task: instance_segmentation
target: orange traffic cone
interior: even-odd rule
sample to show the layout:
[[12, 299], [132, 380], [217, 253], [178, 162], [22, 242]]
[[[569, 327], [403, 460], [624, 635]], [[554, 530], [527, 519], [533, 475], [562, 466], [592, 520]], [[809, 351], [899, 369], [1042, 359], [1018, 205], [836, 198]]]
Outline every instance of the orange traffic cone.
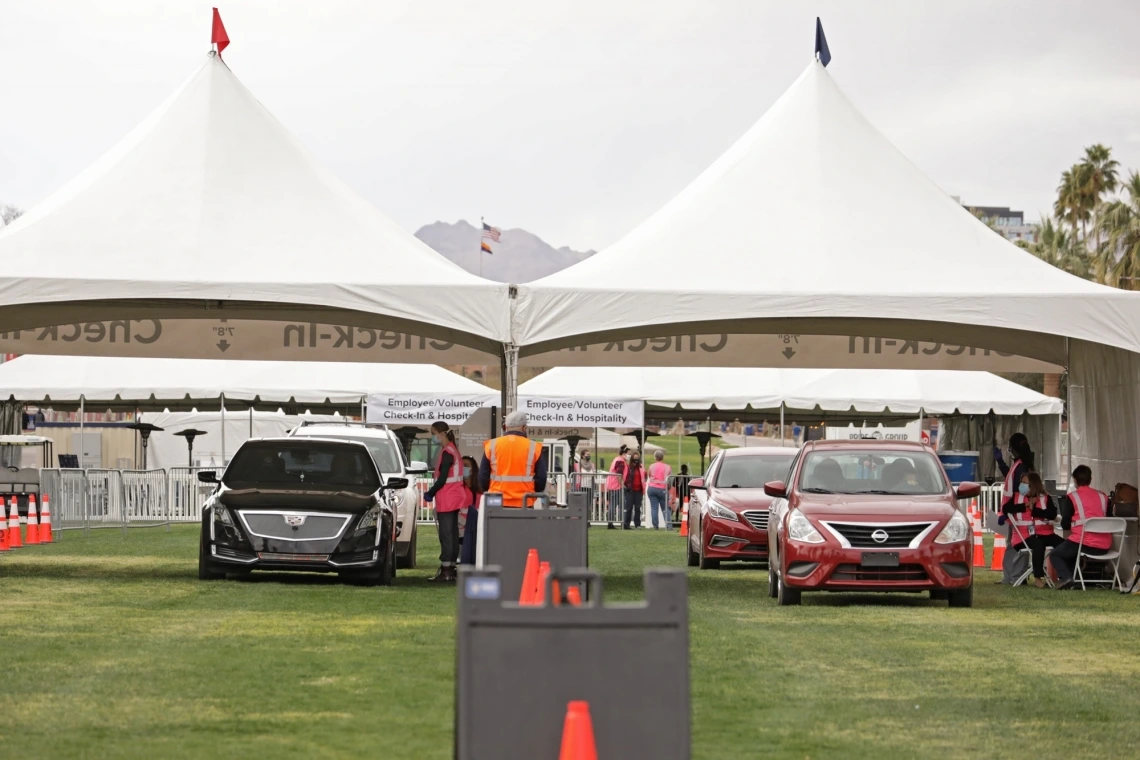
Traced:
[[535, 603], [534, 594], [537, 582], [539, 569], [539, 557], [537, 549], [531, 548], [528, 552], [524, 571], [524, 575], [520, 592], [519, 601], [519, 605], [531, 605]]
[[[10, 549], [8, 541], [7, 528], [6, 520], [0, 520], [0, 552], [6, 552]], [[2, 503], [0, 503], [0, 512], [2, 512]]]
[[689, 535], [689, 524], [688, 520], [689, 508], [689, 499], [687, 496], [683, 502], [682, 514], [680, 531], [679, 535], [684, 537]]
[[45, 493], [43, 500], [40, 516], [40, 523], [39, 536], [41, 544], [49, 544], [53, 542], [51, 521], [49, 496]]
[[40, 543], [39, 532], [39, 524], [35, 498], [35, 495], [29, 495], [27, 516], [26, 545], [37, 545]]
[[1006, 548], [1006, 541], [1005, 537], [995, 532], [994, 536], [990, 570], [1002, 570]]
[[8, 521], [8, 534], [9, 546], [12, 548], [19, 548], [23, 546], [21, 538], [17, 499], [14, 495], [10, 501], [10, 511]]
[[566, 595], [568, 604], [575, 606], [581, 606], [582, 603], [579, 589], [576, 585], [568, 588]]
[[986, 568], [981, 522], [979, 515], [975, 512], [972, 519], [973, 539], [973, 566], [977, 568]]
[[546, 601], [546, 590], [547, 582], [551, 573], [551, 567], [549, 562], [541, 561], [539, 567], [539, 572], [536, 581], [536, 587], [534, 593], [534, 604], [537, 606], [543, 606]]
[[568, 705], [564, 725], [559, 760], [597, 760], [597, 753], [588, 701], [570, 701]]

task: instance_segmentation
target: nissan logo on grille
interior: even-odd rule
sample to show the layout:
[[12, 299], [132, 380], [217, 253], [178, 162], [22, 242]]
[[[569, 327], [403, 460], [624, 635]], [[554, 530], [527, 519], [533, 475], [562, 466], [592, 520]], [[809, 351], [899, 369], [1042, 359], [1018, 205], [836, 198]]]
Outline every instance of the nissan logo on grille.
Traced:
[[294, 529], [298, 528], [305, 524], [306, 516], [304, 515], [285, 515], [284, 517], [285, 523]]
[[889, 539], [889, 534], [885, 530], [879, 529], [874, 531], [871, 535], [871, 537], [876, 543], [881, 544], [885, 543]]

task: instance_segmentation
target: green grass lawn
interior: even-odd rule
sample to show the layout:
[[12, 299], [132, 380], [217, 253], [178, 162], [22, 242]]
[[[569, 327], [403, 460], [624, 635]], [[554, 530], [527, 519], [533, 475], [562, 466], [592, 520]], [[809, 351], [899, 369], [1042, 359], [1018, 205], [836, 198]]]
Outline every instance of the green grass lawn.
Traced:
[[[433, 567], [402, 573], [392, 589], [346, 587], [317, 576], [269, 576], [251, 581], [199, 582], [196, 578], [197, 528], [135, 530], [124, 541], [117, 530], [67, 536], [59, 543], [0, 556], [0, 712], [0, 757], [166, 758], [213, 756], [295, 758], [348, 757], [449, 758], [451, 753], [455, 591], [425, 582]], [[778, 608], [767, 596], [763, 569], [731, 568], [690, 574], [693, 753], [694, 758], [823, 758], [1134, 757], [1140, 742], [1139, 598], [1101, 591], [1084, 593], [996, 587], [989, 571], [978, 574], [975, 609], [957, 611], [916, 596], [808, 595], [800, 608]], [[639, 599], [642, 568], [682, 563], [682, 542], [674, 533], [591, 531], [591, 558], [605, 576], [607, 601]], [[433, 557], [435, 537], [422, 530], [420, 558]]]

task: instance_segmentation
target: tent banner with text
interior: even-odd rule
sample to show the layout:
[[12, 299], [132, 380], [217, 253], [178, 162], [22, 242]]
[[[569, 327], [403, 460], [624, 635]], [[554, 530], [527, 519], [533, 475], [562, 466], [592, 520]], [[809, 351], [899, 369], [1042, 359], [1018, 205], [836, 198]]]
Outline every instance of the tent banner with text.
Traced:
[[369, 395], [367, 399], [367, 422], [372, 423], [395, 424], [427, 426], [436, 421], [445, 421], [451, 426], [460, 426], [480, 408], [498, 405], [501, 395], [493, 390], [486, 393], [456, 394], [400, 394], [386, 393]]
[[644, 423], [644, 402], [638, 399], [588, 399], [524, 396], [519, 396], [518, 408], [528, 414], [528, 427], [571, 428], [641, 428]]

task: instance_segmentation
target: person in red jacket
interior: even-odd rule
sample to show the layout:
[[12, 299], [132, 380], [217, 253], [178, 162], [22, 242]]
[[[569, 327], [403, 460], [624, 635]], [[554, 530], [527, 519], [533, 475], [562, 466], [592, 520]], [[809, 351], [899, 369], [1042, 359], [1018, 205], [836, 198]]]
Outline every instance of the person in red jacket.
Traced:
[[1076, 558], [1083, 541], [1082, 553], [1091, 556], [1107, 553], [1112, 545], [1112, 534], [1085, 532], [1083, 526], [1088, 519], [1106, 516], [1108, 499], [1106, 494], [1091, 487], [1092, 471], [1087, 465], [1080, 465], [1072, 473], [1073, 482], [1076, 486], [1076, 490], [1062, 498], [1060, 508], [1062, 529], [1070, 531], [1066, 540], [1056, 547], [1050, 555], [1050, 562], [1057, 574], [1059, 581], [1057, 589], [1065, 589], [1073, 585]]

